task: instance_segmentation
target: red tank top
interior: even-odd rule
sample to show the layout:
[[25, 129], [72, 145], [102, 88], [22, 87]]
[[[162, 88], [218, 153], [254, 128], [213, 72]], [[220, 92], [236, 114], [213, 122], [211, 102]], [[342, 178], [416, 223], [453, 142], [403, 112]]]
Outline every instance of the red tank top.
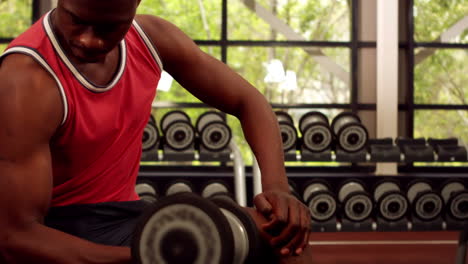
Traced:
[[50, 142], [54, 178], [67, 179], [64, 183], [54, 185], [51, 206], [63, 206], [73, 204], [85, 204], [115, 201], [127, 201], [139, 199], [134, 189], [139, 168], [143, 130], [148, 120], [157, 85], [161, 75], [162, 65], [156, 50], [139, 25], [135, 21], [120, 45], [120, 63], [112, 81], [107, 86], [98, 86], [89, 81], [74, 66], [63, 52], [52, 29], [49, 12], [29, 29], [13, 41], [8, 47], [3, 56], [13, 53], [22, 53], [33, 57], [55, 80], [62, 96], [64, 108], [64, 115], [62, 124]]

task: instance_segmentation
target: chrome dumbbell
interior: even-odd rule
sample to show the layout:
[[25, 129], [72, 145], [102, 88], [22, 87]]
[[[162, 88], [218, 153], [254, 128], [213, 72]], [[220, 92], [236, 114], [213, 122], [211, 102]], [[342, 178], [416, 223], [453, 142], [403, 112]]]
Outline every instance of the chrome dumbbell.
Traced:
[[297, 131], [294, 125], [294, 121], [292, 117], [287, 113], [282, 111], [276, 111], [275, 114], [276, 114], [280, 129], [282, 140], [284, 153], [290, 150], [295, 149], [298, 136]]
[[325, 150], [331, 146], [333, 139], [332, 132], [330, 128], [328, 119], [322, 112], [312, 111], [307, 113], [302, 116], [299, 122], [299, 128], [301, 132], [303, 145], [306, 149], [312, 152], [321, 152]]
[[374, 200], [377, 205], [377, 212], [384, 220], [389, 221], [397, 221], [407, 216], [409, 209], [409, 204], [408, 200], [405, 195], [402, 191], [398, 182], [390, 179], [386, 179], [377, 183], [375, 187], [373, 192]]
[[446, 206], [446, 210], [449, 215], [456, 220], [461, 221], [468, 221], [468, 191], [463, 182], [459, 180], [450, 180], [444, 184], [441, 190], [441, 195], [443, 199]]
[[177, 110], [166, 113], [161, 120], [160, 124], [165, 140], [166, 145], [172, 149], [178, 151], [182, 151], [187, 149], [193, 146], [194, 141], [195, 137], [195, 132], [190, 120], [189, 116], [185, 113]]
[[315, 221], [319, 222], [323, 222], [328, 220], [336, 215], [337, 207], [337, 202], [334, 194], [328, 184], [324, 181], [314, 180], [306, 184], [303, 193], [303, 199], [305, 203], [309, 208], [311, 214], [311, 218]]
[[414, 215], [418, 218], [423, 221], [430, 221], [438, 217], [442, 214], [443, 206], [443, 200], [440, 194], [433, 190], [431, 185], [428, 181], [422, 180], [416, 180], [410, 183], [408, 187], [406, 195], [411, 205]]
[[232, 137], [232, 133], [230, 128], [226, 122], [225, 116], [219, 112], [213, 111], [208, 111], [199, 116], [196, 123], [196, 129], [198, 133], [200, 140], [200, 144], [208, 150], [216, 152], [221, 150], [226, 149], [230, 142]]
[[364, 125], [361, 122], [360, 118], [356, 114], [349, 112], [342, 112], [335, 117], [332, 122], [331, 127], [336, 140], [337, 145], [347, 152], [356, 152], [361, 150], [365, 148], [367, 144], [368, 140], [368, 132]]
[[373, 209], [373, 202], [369, 194], [366, 190], [363, 183], [356, 179], [352, 179], [342, 183], [342, 185], [339, 189], [338, 194], [338, 199], [341, 204], [342, 210], [345, 217], [350, 220], [356, 222], [364, 221], [371, 217]]

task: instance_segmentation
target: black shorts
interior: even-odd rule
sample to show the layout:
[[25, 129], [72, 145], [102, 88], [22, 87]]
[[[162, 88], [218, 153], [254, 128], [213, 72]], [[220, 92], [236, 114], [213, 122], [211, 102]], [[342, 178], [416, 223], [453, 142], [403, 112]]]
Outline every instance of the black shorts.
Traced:
[[115, 202], [109, 202], [96, 204], [76, 205], [50, 208], [45, 220], [45, 225], [83, 239], [100, 244], [114, 246], [125, 246], [130, 247], [135, 227], [143, 214], [150, 206], [148, 202], [141, 201]]

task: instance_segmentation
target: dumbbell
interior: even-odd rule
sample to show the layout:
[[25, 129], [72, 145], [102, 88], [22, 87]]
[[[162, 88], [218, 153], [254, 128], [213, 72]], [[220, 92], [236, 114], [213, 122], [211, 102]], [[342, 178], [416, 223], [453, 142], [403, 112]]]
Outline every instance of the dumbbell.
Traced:
[[158, 193], [153, 182], [144, 180], [146, 181], [139, 181], [135, 186], [135, 192], [137, 193], [141, 200], [145, 201], [149, 203], [155, 203], [158, 199]]
[[195, 136], [195, 132], [191, 122], [190, 117], [186, 113], [181, 111], [175, 110], [167, 113], [161, 118], [160, 126], [164, 135], [165, 139], [165, 143], [171, 148], [177, 151], [182, 151], [190, 148], [194, 142]]
[[147, 151], [153, 149], [159, 142], [160, 137], [158, 127], [157, 129], [156, 123], [153, 116], [151, 115], [150, 114], [150, 118], [144, 129], [143, 133], [142, 142], [142, 149], [143, 151]]
[[193, 188], [191, 183], [190, 182], [186, 180], [179, 179], [171, 182], [169, 184], [166, 189], [165, 194], [165, 196], [168, 196], [173, 195], [178, 193], [187, 192], [193, 192]]
[[430, 221], [436, 218], [441, 215], [443, 208], [443, 200], [440, 194], [435, 192], [432, 187], [430, 183], [425, 180], [419, 179], [411, 182], [408, 187], [407, 192], [407, 197], [411, 205], [413, 211], [416, 217], [423, 221]]
[[288, 185], [290, 193], [300, 201], [303, 201], [301, 195], [299, 193], [297, 185], [293, 180], [288, 179]]
[[331, 129], [335, 137], [337, 145], [347, 152], [356, 152], [364, 149], [367, 144], [368, 138], [368, 131], [361, 122], [360, 118], [356, 114], [349, 112], [342, 112], [336, 116], [333, 120], [331, 125]]
[[398, 182], [394, 180], [388, 179], [384, 180], [380, 181], [376, 184], [373, 194], [375, 203], [376, 201], [378, 214], [386, 221], [397, 221], [403, 218], [407, 215], [409, 208], [409, 203], [405, 195], [402, 191]]
[[196, 129], [198, 133], [200, 140], [200, 144], [210, 151], [220, 151], [226, 148], [231, 140], [232, 134], [230, 127], [227, 125], [225, 117], [220, 112], [212, 111], [208, 111], [199, 116], [196, 123]]
[[229, 199], [233, 199], [232, 195], [227, 184], [225, 182], [219, 181], [211, 181], [207, 183], [206, 183], [204, 187], [202, 188], [201, 195], [203, 198], [210, 199], [213, 197], [218, 196], [225, 196], [231, 198]]
[[308, 150], [312, 152], [321, 152], [325, 150], [331, 146], [333, 138], [328, 119], [322, 112], [312, 111], [307, 113], [302, 116], [299, 122], [299, 128], [301, 132], [302, 136], [302, 140], [304, 147]]
[[338, 199], [341, 204], [343, 213], [346, 218], [352, 221], [357, 222], [363, 221], [371, 217], [373, 207], [373, 203], [371, 198], [369, 194], [366, 190], [363, 183], [356, 179], [349, 179], [351, 180], [344, 181], [339, 189], [338, 194]]
[[295, 148], [296, 146], [297, 139], [298, 137], [296, 128], [295, 128], [293, 119], [288, 113], [281, 111], [276, 111], [275, 113], [278, 121], [281, 135], [282, 139], [283, 149], [284, 153]]
[[464, 221], [468, 220], [468, 191], [462, 181], [454, 180], [450, 180], [444, 184], [441, 190], [441, 195], [445, 203], [447, 212], [451, 217], [455, 219], [460, 221]]
[[228, 263], [239, 264], [244, 263], [247, 259], [255, 254], [259, 244], [259, 237], [255, 223], [251, 217], [233, 202], [223, 196], [216, 196], [211, 201], [203, 198], [193, 193], [180, 193], [161, 199], [143, 219], [136, 228], [132, 246], [132, 257], [138, 264], [166, 263], [170, 264], [187, 263], [220, 264]]
[[309, 208], [311, 214], [311, 218], [316, 221], [321, 222], [327, 221], [331, 218], [336, 214], [337, 206], [337, 202], [335, 196], [327, 182], [318, 180], [314, 180], [306, 183], [303, 193], [303, 199]]

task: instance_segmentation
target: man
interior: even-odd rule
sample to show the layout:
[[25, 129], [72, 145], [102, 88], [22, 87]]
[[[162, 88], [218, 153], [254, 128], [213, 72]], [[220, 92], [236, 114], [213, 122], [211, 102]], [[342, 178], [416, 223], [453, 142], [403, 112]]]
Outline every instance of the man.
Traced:
[[[255, 206], [264, 219], [260, 219], [262, 231], [269, 234], [268, 243], [283, 257], [301, 254], [307, 245], [310, 219], [308, 209], [290, 194], [284, 169], [281, 142], [276, 119], [265, 99], [257, 90], [223, 64], [202, 52], [185, 34], [168, 22], [153, 16], [135, 15], [139, 0], [59, 0], [57, 7], [11, 43], [0, 61], [0, 221], [0, 257], [8, 263], [132, 263], [127, 238], [120, 242], [86, 239], [86, 234], [80, 233], [84, 226], [82, 219], [76, 219], [79, 231], [65, 232], [70, 227], [60, 227], [53, 216], [57, 213], [57, 219], [69, 214], [59, 214], [60, 210], [77, 212], [86, 211], [100, 212], [103, 207], [118, 208], [138, 200], [134, 190], [141, 151], [141, 136], [150, 112], [156, 86], [163, 68], [190, 92], [206, 103], [240, 119], [246, 138], [258, 159], [262, 173], [263, 193], [255, 197]], [[96, 215], [97, 219], [112, 218], [106, 215]]]

